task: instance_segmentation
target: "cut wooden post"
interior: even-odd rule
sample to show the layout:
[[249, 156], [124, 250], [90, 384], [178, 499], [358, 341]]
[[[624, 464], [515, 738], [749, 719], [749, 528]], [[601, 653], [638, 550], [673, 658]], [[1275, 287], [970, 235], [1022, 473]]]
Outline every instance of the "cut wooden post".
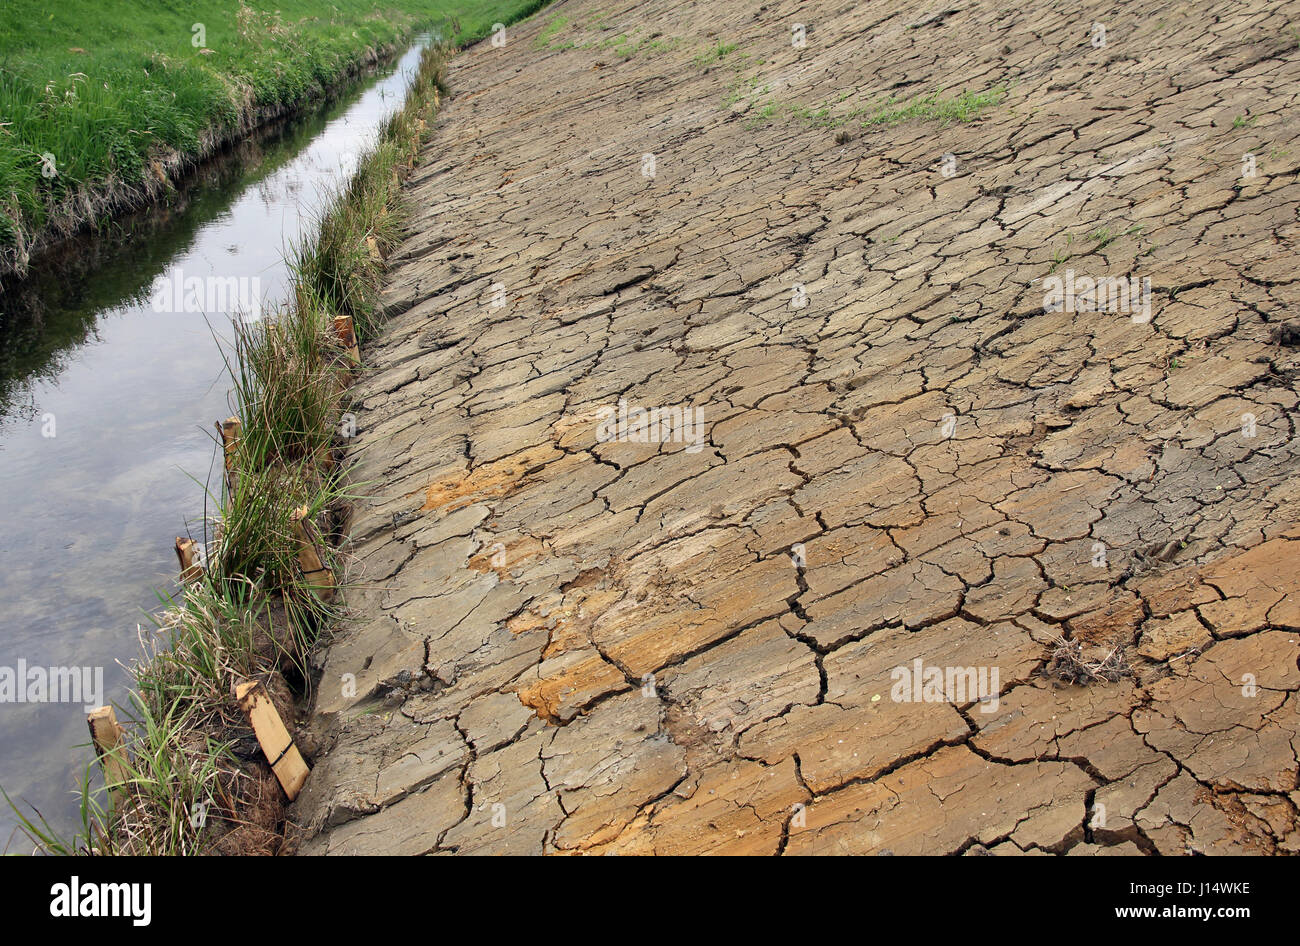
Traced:
[[309, 516], [308, 506], [302, 506], [292, 514], [293, 527], [299, 547], [298, 560], [304, 577], [322, 600], [329, 601], [333, 596], [335, 584], [333, 572], [325, 565], [319, 550], [317, 537]]
[[235, 697], [253, 729], [262, 750], [289, 800], [293, 801], [297, 796], [310, 771], [263, 686], [259, 681], [249, 681], [236, 685]]
[[180, 565], [180, 580], [186, 583], [194, 581], [203, 575], [203, 567], [196, 562], [198, 545], [194, 540], [184, 537], [177, 537], [175, 541], [175, 549]]
[[335, 332], [353, 364], [360, 365], [360, 360], [359, 348], [355, 336], [353, 321], [351, 316], [342, 315], [335, 317], [333, 321]]
[[101, 706], [91, 711], [87, 716], [88, 725], [97, 756], [103, 769], [106, 785], [115, 803], [126, 796], [129, 790], [129, 770], [126, 764], [126, 751], [123, 738], [123, 731], [116, 719], [112, 706]]
[[236, 416], [231, 416], [224, 421], [216, 424], [217, 429], [222, 440], [223, 448], [225, 476], [228, 494], [233, 497], [237, 479], [237, 474], [235, 468], [236, 451], [241, 431], [241, 420]]

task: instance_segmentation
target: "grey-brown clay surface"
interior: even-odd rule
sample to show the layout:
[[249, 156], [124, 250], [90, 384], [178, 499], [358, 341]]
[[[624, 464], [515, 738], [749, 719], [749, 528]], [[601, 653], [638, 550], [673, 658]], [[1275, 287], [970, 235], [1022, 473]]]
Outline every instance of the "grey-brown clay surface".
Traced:
[[[773, 3], [568, 0], [455, 57], [437, 127], [407, 188], [413, 212], [384, 293], [392, 321], [365, 353], [369, 369], [357, 388], [351, 477], [362, 493], [351, 529], [351, 611], [323, 658], [313, 723], [323, 748], [297, 807], [305, 853], [1293, 853], [1300, 849], [1300, 479], [1296, 478], [1300, 200], [1300, 3]], [[1149, 310], [1044, 309], [1047, 279], [1150, 278]], [[923, 666], [997, 671], [990, 698], [898, 700], [894, 670]], [[600, 423], [624, 399], [627, 410], [679, 408], [701, 423], [699, 439], [609, 439]], [[1110, 659], [1096, 680], [1066, 683], [1070, 668]], [[965, 93], [970, 113], [943, 120]]]

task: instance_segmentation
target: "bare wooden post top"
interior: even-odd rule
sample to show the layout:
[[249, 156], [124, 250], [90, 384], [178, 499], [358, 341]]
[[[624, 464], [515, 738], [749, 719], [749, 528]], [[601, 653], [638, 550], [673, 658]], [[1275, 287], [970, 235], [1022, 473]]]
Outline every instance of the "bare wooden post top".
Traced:
[[355, 365], [360, 365], [360, 356], [358, 344], [356, 338], [353, 320], [351, 316], [341, 315], [334, 317], [333, 322], [334, 329], [340, 343], [347, 353], [350, 361]]
[[125, 797], [129, 790], [130, 775], [126, 760], [123, 731], [111, 706], [101, 706], [91, 711], [87, 716], [87, 721], [93, 743], [104, 773], [106, 786], [115, 802]]
[[188, 583], [198, 579], [203, 575], [203, 567], [196, 562], [198, 545], [194, 540], [184, 537], [177, 537], [175, 541], [175, 549], [180, 566], [180, 580], [184, 583]]
[[242, 423], [237, 416], [232, 416], [215, 425], [223, 441], [226, 470], [232, 469], [235, 448], [241, 432]]
[[237, 472], [235, 468], [236, 454], [243, 424], [237, 416], [231, 416], [222, 422], [218, 422], [216, 426], [223, 443], [223, 453], [225, 476], [228, 493], [233, 497], [237, 482]]

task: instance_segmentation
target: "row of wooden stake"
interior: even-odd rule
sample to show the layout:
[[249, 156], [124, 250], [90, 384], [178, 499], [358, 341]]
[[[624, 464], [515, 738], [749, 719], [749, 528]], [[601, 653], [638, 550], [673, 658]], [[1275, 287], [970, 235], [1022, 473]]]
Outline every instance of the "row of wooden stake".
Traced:
[[[299, 565], [304, 575], [323, 600], [332, 600], [336, 581], [332, 571], [325, 565], [319, 544], [320, 540], [310, 519], [308, 507], [304, 506], [294, 511], [291, 518], [298, 548]], [[238, 445], [242, 430], [242, 422], [236, 415], [215, 424], [223, 446], [224, 477], [227, 494], [233, 496], [238, 488], [238, 472], [235, 465]], [[335, 334], [351, 367], [340, 373], [340, 384], [343, 388], [351, 381], [352, 369], [360, 365], [360, 356], [352, 316], [336, 316], [332, 322]], [[188, 537], [176, 537], [175, 551], [179, 560], [181, 581], [187, 583], [200, 578], [203, 572], [198, 543]], [[327, 456], [322, 461], [326, 470], [331, 467], [333, 459]]]
[[[335, 595], [336, 582], [333, 570], [326, 564], [322, 552], [321, 539], [312, 520], [309, 507], [304, 505], [295, 510], [290, 516], [297, 546], [297, 557], [300, 570], [310, 586], [323, 601], [331, 601]], [[204, 567], [200, 560], [198, 543], [188, 537], [177, 537], [174, 546], [180, 568], [180, 580], [185, 583], [196, 581], [204, 575]]]
[[[263, 685], [256, 680], [241, 682], [234, 687], [235, 699], [247, 718], [262, 750], [288, 799], [292, 801], [296, 798], [310, 771]], [[124, 732], [111, 706], [101, 706], [87, 714], [87, 722], [110, 796], [117, 807], [130, 797], [131, 779], [127, 762]]]
[[[260, 746], [288, 799], [294, 801], [310, 771], [263, 685], [257, 681], [244, 681], [234, 687], [234, 696], [253, 729]], [[130, 794], [130, 778], [123, 730], [111, 706], [101, 706], [90, 712], [87, 721], [95, 750], [103, 770], [106, 784], [115, 804], [121, 804]], [[323, 600], [332, 600], [336, 587], [334, 574], [326, 564], [308, 506], [301, 506], [292, 515], [299, 566], [304, 576]], [[235, 466], [236, 452], [242, 429], [240, 418], [233, 416], [215, 424], [223, 445], [225, 488], [232, 497], [238, 488], [238, 472]], [[188, 537], [176, 537], [175, 549], [180, 565], [180, 579], [184, 584], [202, 578], [204, 570], [197, 543]], [[360, 355], [351, 316], [338, 316], [333, 319], [333, 329], [352, 369], [360, 366]], [[351, 370], [346, 368], [339, 378], [343, 387], [351, 381]]]

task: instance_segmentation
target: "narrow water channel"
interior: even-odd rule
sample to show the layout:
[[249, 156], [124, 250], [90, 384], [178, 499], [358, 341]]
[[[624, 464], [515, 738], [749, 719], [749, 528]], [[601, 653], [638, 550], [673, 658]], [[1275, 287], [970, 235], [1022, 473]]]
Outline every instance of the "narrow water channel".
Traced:
[[[131, 223], [129, 237], [83, 241], [0, 295], [0, 663], [0, 671], [35, 667], [103, 671], [101, 702], [124, 703], [129, 678], [124, 666], [140, 653], [138, 626], [151, 631], [148, 613], [158, 609], [157, 591], [175, 589], [174, 539], [204, 515], [204, 492], [216, 456], [213, 423], [229, 415], [229, 383], [217, 338], [230, 339], [233, 313], [157, 304], [163, 279], [240, 280], [272, 305], [287, 294], [287, 249], [309, 237], [320, 209], [352, 171], [384, 120], [400, 106], [427, 37], [423, 37], [398, 62], [363, 79], [321, 111], [251, 140], [199, 170], [174, 202]], [[31, 805], [63, 833], [77, 826], [77, 801], [72, 793], [93, 757], [81, 703], [19, 702], [0, 687], [0, 786], [30, 814]], [[0, 800], [0, 850], [27, 851], [11, 812]]]

